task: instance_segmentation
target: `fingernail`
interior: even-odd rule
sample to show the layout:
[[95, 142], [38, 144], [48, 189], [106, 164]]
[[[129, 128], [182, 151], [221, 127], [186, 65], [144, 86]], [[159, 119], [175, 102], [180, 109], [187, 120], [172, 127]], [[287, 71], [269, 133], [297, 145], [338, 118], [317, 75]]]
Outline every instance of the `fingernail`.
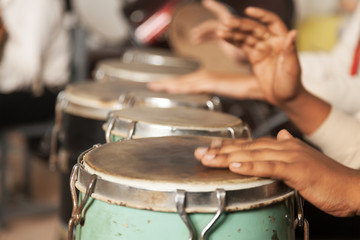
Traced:
[[233, 162], [232, 164], [231, 162], [231, 167], [234, 168], [240, 168], [242, 165], [242, 163], [238, 162]]
[[197, 154], [202, 155], [200, 156], [204, 156], [208, 151], [208, 148], [206, 147], [198, 147], [196, 150]]
[[206, 161], [210, 161], [214, 159], [216, 155], [212, 154], [207, 154], [202, 158]]

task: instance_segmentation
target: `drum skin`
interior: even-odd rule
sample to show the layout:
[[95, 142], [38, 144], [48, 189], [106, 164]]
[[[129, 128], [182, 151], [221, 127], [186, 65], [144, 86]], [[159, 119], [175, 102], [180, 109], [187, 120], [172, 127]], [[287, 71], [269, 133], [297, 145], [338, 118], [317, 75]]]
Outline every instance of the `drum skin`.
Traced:
[[[241, 119], [231, 115], [219, 112], [192, 108], [169, 108], [169, 109], [145, 107], [135, 107], [117, 111], [113, 111], [109, 113], [107, 122], [103, 126], [106, 135], [109, 134], [110, 138], [107, 137], [107, 142], [114, 142], [126, 138], [139, 138], [165, 136], [186, 136], [190, 135], [197, 136], [210, 136], [236, 138], [251, 139], [251, 134], [249, 128]], [[129, 132], [132, 127], [132, 136], [129, 136]]]
[[[71, 184], [72, 191], [75, 195], [75, 186], [79, 191], [78, 206], [82, 206], [83, 195], [85, 191], [91, 191], [92, 195], [86, 201], [85, 207], [82, 211], [81, 222], [76, 229], [76, 240], [115, 239], [189, 239], [190, 232], [177, 211], [183, 207], [192, 224], [199, 239], [202, 231], [220, 209], [215, 195], [221, 188], [224, 193], [224, 212], [206, 235], [206, 239], [281, 239], [294, 240], [294, 192], [280, 181], [237, 175], [225, 169], [206, 168], [194, 158], [193, 154], [195, 147], [208, 145], [212, 140], [220, 138], [200, 136], [184, 137], [175, 136], [134, 139], [110, 143], [90, 149], [79, 156], [78, 164], [74, 167]], [[178, 202], [181, 191], [185, 192], [186, 200]], [[96, 178], [89, 190], [89, 178]]]
[[[106, 142], [104, 133], [102, 129], [102, 125], [106, 120], [107, 115], [110, 111], [122, 108], [118, 99], [121, 94], [129, 91], [129, 96], [136, 96], [136, 91], [146, 89], [145, 84], [128, 81], [119, 82], [111, 82], [102, 83], [92, 82], [86, 82], [71, 84], [66, 87], [65, 94], [59, 95], [59, 106], [63, 102], [68, 103], [61, 110], [62, 119], [59, 139], [60, 147], [67, 154], [66, 161], [60, 164], [65, 167], [61, 171], [61, 185], [60, 214], [61, 222], [66, 225], [71, 216], [72, 203], [69, 188], [69, 179], [71, 170], [81, 152], [96, 144], [101, 144]], [[161, 107], [158, 98], [164, 98], [171, 97], [175, 104], [194, 104], [193, 107], [206, 107], [206, 100], [211, 99], [206, 95], [191, 95], [187, 96], [183, 95], [178, 95], [170, 96], [170, 94], [161, 93], [157, 94], [146, 90], [147, 94], [155, 101], [155, 105]], [[142, 102], [134, 104], [144, 105], [150, 104], [141, 99]], [[220, 104], [214, 106], [219, 108]]]
[[[110, 240], [127, 239], [131, 239], [135, 240], [140, 239], [157, 240], [161, 239], [182, 240], [186, 240], [189, 236], [189, 232], [177, 213], [160, 212], [124, 207], [90, 198], [86, 210], [86, 217], [83, 226], [79, 225], [76, 232], [76, 240], [90, 240], [105, 239]], [[207, 239], [244, 239], [248, 240], [273, 239], [282, 239], [291, 240], [295, 239], [293, 224], [294, 214], [290, 210], [289, 206], [292, 206], [292, 197], [283, 202], [264, 207], [243, 211], [226, 213], [210, 233]], [[215, 215], [212, 213], [193, 213], [189, 215], [199, 237], [201, 231], [211, 219]]]

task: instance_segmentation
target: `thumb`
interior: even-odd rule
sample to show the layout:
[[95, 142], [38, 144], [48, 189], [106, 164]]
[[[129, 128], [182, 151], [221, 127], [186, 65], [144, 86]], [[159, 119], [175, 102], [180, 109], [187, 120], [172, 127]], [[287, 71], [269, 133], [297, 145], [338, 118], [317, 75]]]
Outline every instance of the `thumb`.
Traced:
[[295, 50], [295, 43], [297, 36], [297, 32], [296, 30], [292, 30], [288, 32], [285, 38], [284, 45], [283, 44], [283, 49], [284, 51], [288, 51], [291, 52]]
[[292, 139], [293, 137], [287, 130], [283, 129], [284, 130], [279, 131], [277, 135], [277, 140], [283, 140]]

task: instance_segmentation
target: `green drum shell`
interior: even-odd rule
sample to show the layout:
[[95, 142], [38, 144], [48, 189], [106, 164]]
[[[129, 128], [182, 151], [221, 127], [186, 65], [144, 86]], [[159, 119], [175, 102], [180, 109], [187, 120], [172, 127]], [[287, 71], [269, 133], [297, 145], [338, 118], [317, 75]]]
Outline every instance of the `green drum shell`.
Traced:
[[[137, 139], [106, 144], [97, 148], [88, 150], [80, 156], [74, 184], [80, 192], [80, 203], [92, 175], [96, 173], [96, 183], [91, 196], [82, 212], [83, 218], [82, 224], [77, 226], [76, 240], [114, 239], [188, 239], [189, 231], [178, 214], [175, 204], [178, 189], [183, 189], [186, 193], [185, 210], [199, 237], [202, 229], [210, 222], [218, 208], [216, 197], [216, 189], [224, 189], [226, 193], [226, 201], [225, 212], [210, 230], [206, 239], [294, 239], [294, 206], [293, 191], [281, 182], [274, 180], [242, 176], [232, 173], [225, 169], [218, 169], [206, 168], [193, 158], [193, 152], [196, 147], [207, 145], [213, 140], [220, 138], [206, 137], [160, 137]], [[153, 151], [159, 154], [149, 154]]]
[[[154, 240], [162, 239], [181, 240], [187, 240], [189, 237], [189, 232], [185, 225], [177, 213], [162, 212], [132, 208], [116, 205], [106, 202], [90, 198], [87, 203], [85, 225], [78, 225], [76, 232], [76, 240], [96, 240], [100, 239], [115, 240], [124, 239], [131, 240], [145, 239]], [[220, 239], [241, 239], [252, 240], [267, 239], [271, 240], [276, 239], [295, 240], [293, 222], [294, 218], [293, 205], [293, 198], [291, 197], [281, 202], [264, 207], [260, 207], [248, 210], [230, 212], [226, 212], [208, 235], [207, 239], [211, 240]], [[192, 213], [188, 215], [199, 237], [201, 231], [210, 221], [215, 213]]]

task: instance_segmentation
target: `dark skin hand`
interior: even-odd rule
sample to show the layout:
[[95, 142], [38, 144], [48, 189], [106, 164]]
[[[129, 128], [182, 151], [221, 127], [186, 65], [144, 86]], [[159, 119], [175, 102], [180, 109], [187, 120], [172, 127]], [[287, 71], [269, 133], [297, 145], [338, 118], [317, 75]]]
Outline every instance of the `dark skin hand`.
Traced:
[[223, 140], [222, 142], [216, 141], [208, 148], [198, 148], [195, 152], [195, 157], [199, 160], [206, 166], [220, 168], [229, 168], [232, 172], [244, 175], [263, 177], [267, 177], [284, 181], [289, 186], [299, 191], [301, 195], [315, 206], [324, 211], [332, 215], [340, 217], [358, 215], [360, 214], [360, 172], [356, 170], [348, 168], [329, 158], [298, 139], [292, 137], [285, 129], [278, 133], [277, 139], [265, 138], [261, 138], [253, 141], [241, 140]]

